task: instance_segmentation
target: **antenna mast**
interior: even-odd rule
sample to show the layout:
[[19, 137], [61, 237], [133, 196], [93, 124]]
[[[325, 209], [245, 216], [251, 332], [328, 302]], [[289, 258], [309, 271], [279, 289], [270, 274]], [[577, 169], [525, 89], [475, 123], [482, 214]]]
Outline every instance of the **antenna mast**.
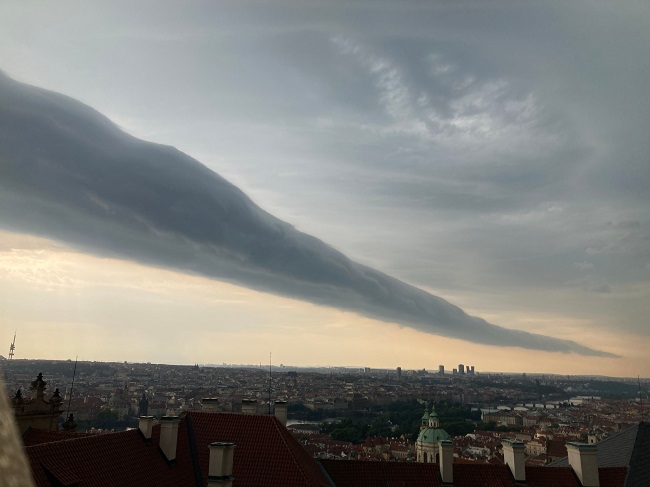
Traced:
[[12, 360], [14, 355], [15, 346], [16, 334], [16, 329], [15, 331], [12, 343], [11, 342], [8, 358], [10, 360]]
[[76, 356], [74, 369], [73, 372], [73, 376], [72, 381], [69, 398], [67, 411], [66, 416], [69, 416], [70, 406], [74, 384], [76, 373], [77, 364], [78, 356]]
[[639, 403], [640, 407], [641, 421], [644, 421], [644, 412], [642, 398], [642, 394], [640, 382], [640, 376], [638, 375], [637, 379], [638, 383]]

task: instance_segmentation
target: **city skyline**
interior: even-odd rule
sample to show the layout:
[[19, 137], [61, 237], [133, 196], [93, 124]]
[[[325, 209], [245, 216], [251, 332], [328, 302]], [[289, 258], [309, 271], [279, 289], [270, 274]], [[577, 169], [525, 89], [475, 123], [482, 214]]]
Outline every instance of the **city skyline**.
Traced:
[[[176, 147], [236, 185], [261, 208], [359, 262], [441, 298], [503, 329], [504, 347], [479, 332], [474, 337], [441, 327], [431, 330], [385, 316], [368, 316], [330, 301], [313, 304], [297, 295], [275, 296], [254, 287], [108, 249], [89, 249], [79, 237], [55, 234], [42, 227], [18, 230], [9, 214], [0, 215], [0, 329], [7, 342], [18, 328], [18, 351], [35, 358], [75, 357], [96, 360], [208, 363], [215, 354], [218, 362], [255, 363], [272, 349], [279, 362], [312, 365], [360, 364], [375, 367], [433, 368], [465, 355], [480, 369], [631, 377], [650, 376], [649, 338], [650, 252], [648, 188], [647, 94], [649, 37], [642, 27], [650, 15], [649, 7], [630, 3], [621, 8], [495, 2], [486, 7], [466, 1], [456, 5], [383, 2], [376, 6], [274, 2], [272, 6], [198, 3], [183, 8], [170, 4], [126, 8], [126, 4], [38, 6], [28, 3], [0, 6], [0, 68], [16, 80], [66, 94], [92, 106], [135, 137]], [[523, 331], [585, 347], [555, 352], [504, 340]]]

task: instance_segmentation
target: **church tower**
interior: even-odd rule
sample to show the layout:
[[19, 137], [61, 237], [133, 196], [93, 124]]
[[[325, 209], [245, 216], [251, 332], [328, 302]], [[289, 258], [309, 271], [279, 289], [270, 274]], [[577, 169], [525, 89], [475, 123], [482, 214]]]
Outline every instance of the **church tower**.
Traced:
[[146, 396], [145, 392], [144, 391], [141, 400], [139, 401], [138, 416], [147, 416], [148, 414], [148, 402], [149, 402]]
[[422, 423], [418, 437], [416, 441], [416, 461], [424, 463], [439, 463], [439, 445], [440, 441], [451, 439], [450, 435], [443, 429], [440, 428], [440, 424], [438, 416], [433, 406], [430, 414], [425, 407], [425, 412], [422, 418]]

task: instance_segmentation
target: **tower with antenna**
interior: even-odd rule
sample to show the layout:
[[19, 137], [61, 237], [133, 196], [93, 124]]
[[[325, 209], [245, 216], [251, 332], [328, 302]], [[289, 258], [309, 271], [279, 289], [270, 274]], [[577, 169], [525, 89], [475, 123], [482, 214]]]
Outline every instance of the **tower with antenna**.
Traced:
[[14, 355], [15, 348], [16, 332], [17, 331], [15, 331], [12, 343], [11, 343], [9, 351], [8, 360], [12, 360]]

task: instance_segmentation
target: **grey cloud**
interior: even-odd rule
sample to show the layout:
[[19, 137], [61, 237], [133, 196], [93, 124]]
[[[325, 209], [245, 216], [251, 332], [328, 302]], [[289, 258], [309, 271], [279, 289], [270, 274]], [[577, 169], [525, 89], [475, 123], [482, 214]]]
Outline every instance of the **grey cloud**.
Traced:
[[584, 261], [582, 262], [576, 262], [572, 264], [575, 267], [582, 271], [595, 269], [594, 268], [594, 264]]
[[4, 227], [49, 236], [95, 252], [205, 275], [254, 288], [353, 311], [373, 317], [396, 322], [428, 332], [486, 344], [602, 356], [613, 356], [567, 340], [506, 329], [468, 315], [461, 309], [439, 298], [366, 266], [354, 262], [322, 241], [300, 232], [261, 209], [236, 187], [192, 158], [170, 147], [144, 142], [127, 135], [94, 110], [64, 96], [17, 83], [0, 74], [0, 220]]

